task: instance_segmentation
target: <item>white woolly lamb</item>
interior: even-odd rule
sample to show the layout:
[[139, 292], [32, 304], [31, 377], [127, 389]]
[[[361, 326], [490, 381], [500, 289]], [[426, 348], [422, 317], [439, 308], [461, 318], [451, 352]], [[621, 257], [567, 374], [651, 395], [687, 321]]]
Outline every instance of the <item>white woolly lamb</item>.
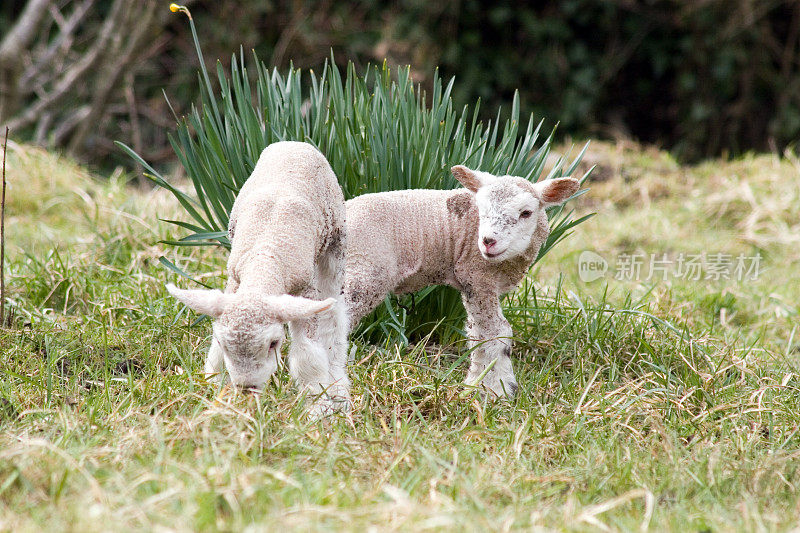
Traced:
[[188, 306], [213, 318], [213, 336], [205, 367], [206, 374], [219, 374], [224, 364], [234, 385], [243, 388], [261, 389], [277, 367], [284, 335], [283, 323], [288, 322], [292, 339], [289, 355], [289, 370], [299, 387], [318, 397], [312, 409], [312, 415], [322, 415], [334, 408], [348, 407], [349, 401], [349, 382], [346, 375], [347, 322], [343, 302], [334, 300], [342, 294], [345, 259], [345, 211], [342, 191], [326, 158], [312, 145], [296, 142], [279, 142], [268, 146], [262, 153], [253, 172], [238, 194], [230, 215], [229, 232], [231, 251], [227, 264], [228, 278], [225, 290], [182, 290], [168, 284], [169, 292]]
[[399, 294], [416, 291], [429, 285], [440, 284], [452, 286], [460, 291], [468, 315], [467, 329], [472, 350], [467, 382], [474, 384], [492, 361], [497, 361], [483, 379], [482, 386], [493, 396], [513, 396], [517, 387], [510, 358], [512, 330], [502, 311], [499, 297], [517, 286], [535, 259], [550, 230], [545, 209], [564, 202], [578, 190], [579, 182], [572, 178], [547, 179], [534, 184], [520, 177], [493, 175], [456, 165], [451, 172], [469, 190], [407, 190], [363, 195], [346, 202], [348, 242], [345, 296], [351, 325], [355, 325], [384, 299], [387, 292]]

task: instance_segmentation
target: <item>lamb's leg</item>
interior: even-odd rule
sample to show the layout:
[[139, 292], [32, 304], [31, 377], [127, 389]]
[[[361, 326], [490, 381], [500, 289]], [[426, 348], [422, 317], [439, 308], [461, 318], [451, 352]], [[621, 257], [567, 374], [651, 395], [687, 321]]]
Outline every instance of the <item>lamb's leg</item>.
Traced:
[[307, 320], [290, 322], [289, 326], [292, 340], [289, 352], [289, 371], [301, 391], [305, 391], [313, 402], [309, 409], [310, 415], [314, 418], [324, 417], [334, 412], [337, 407], [337, 402], [330, 395], [335, 392], [341, 392], [333, 384], [331, 379], [332, 369], [329, 359], [330, 351], [333, 346], [325, 346], [318, 333], [323, 328], [328, 328], [332, 325], [321, 317], [315, 317]]
[[350, 390], [350, 381], [347, 374], [347, 337], [348, 331], [346, 311], [344, 303], [337, 301], [335, 307], [324, 315], [318, 318], [318, 331], [317, 340], [326, 350], [328, 354], [329, 370], [329, 378], [326, 384], [326, 392], [333, 404], [333, 408], [338, 411], [349, 411], [351, 406]]
[[511, 361], [512, 330], [502, 311], [499, 301], [499, 296], [494, 294], [462, 296], [468, 316], [466, 327], [469, 339], [468, 344], [471, 350], [471, 360], [466, 382], [470, 384], [476, 384], [480, 376], [492, 361], [497, 361], [483, 379], [481, 385], [491, 396], [512, 398], [518, 388]]
[[347, 375], [347, 340], [349, 329], [347, 315], [347, 307], [344, 301], [343, 289], [345, 272], [344, 238], [340, 232], [319, 262], [316, 274], [318, 298], [334, 297], [338, 301], [333, 309], [316, 317], [316, 329], [313, 337], [328, 352], [329, 378], [325, 384], [327, 396], [331, 401], [335, 410], [349, 410], [351, 405], [349, 392], [350, 382]]
[[324, 344], [332, 347], [329, 352], [330, 358], [330, 386], [327, 394], [334, 400], [337, 409], [349, 411], [351, 406], [350, 393], [350, 381], [347, 374], [348, 350], [348, 323], [345, 303], [338, 300], [335, 308], [331, 311], [328, 318], [321, 318], [321, 330]]
[[217, 383], [221, 383], [223, 379], [223, 369], [224, 363], [223, 356], [223, 352], [217, 340], [212, 336], [211, 345], [205, 362], [204, 373], [208, 380]]
[[289, 353], [289, 369], [299, 388], [314, 397], [314, 402], [309, 409], [311, 416], [317, 418], [350, 408], [349, 381], [346, 371], [347, 355], [347, 337], [348, 331], [346, 309], [342, 296], [342, 288], [344, 272], [343, 245], [329, 249], [320, 259], [315, 270], [314, 282], [302, 296], [317, 299], [333, 297], [338, 301], [332, 309], [314, 316], [306, 320], [293, 322], [289, 325], [292, 338], [292, 343]]
[[[328, 355], [324, 347], [311, 338], [310, 334], [315, 328], [314, 319], [308, 320], [291, 322], [289, 326], [291, 337], [291, 345], [288, 356], [290, 374], [300, 389], [308, 393], [310, 397], [320, 397], [318, 398], [309, 398], [315, 400], [315, 405], [325, 400], [322, 396], [329, 379], [329, 372]], [[314, 415], [324, 415], [324, 406], [320, 404], [320, 409], [311, 409]]]

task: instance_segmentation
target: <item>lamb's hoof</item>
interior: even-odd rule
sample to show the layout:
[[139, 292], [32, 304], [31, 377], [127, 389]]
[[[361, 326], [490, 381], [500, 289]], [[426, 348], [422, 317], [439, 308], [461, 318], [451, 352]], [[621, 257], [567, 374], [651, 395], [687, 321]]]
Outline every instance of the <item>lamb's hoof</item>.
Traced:
[[349, 414], [352, 410], [352, 400], [348, 397], [334, 397], [332, 400], [334, 407], [336, 413], [343, 414]]
[[[516, 395], [518, 388], [518, 384], [514, 381], [510, 380], [506, 381], [484, 379], [478, 386], [480, 393], [483, 398], [487, 398], [491, 400], [504, 400], [511, 401]], [[473, 382], [467, 381], [467, 383], [477, 385]]]
[[324, 394], [312, 401], [307, 410], [307, 414], [310, 420], [315, 421], [322, 420], [337, 414], [348, 414], [352, 409], [352, 403], [349, 397], [344, 397], [340, 396], [332, 397]]
[[518, 386], [516, 382], [500, 382], [490, 386], [484, 385], [481, 393], [493, 400], [512, 400], [515, 396], [518, 389]]
[[306, 411], [308, 418], [312, 421], [317, 421], [322, 420], [334, 413], [333, 408], [329, 400], [325, 399], [318, 399], [309, 405]]
[[507, 383], [502, 383], [503, 389], [504, 387], [505, 396], [508, 400], [515, 398], [518, 388], [518, 384], [515, 382], [511, 382]]

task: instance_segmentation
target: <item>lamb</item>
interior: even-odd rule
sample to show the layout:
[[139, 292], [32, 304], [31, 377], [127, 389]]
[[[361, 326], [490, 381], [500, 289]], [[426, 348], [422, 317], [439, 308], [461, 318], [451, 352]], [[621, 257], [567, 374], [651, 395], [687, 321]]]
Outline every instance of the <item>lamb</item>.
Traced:
[[559, 178], [532, 183], [522, 177], [497, 176], [458, 165], [451, 168], [452, 173], [467, 190], [407, 190], [362, 195], [346, 202], [348, 242], [345, 296], [350, 324], [355, 325], [384, 299], [387, 292], [398, 294], [413, 292], [434, 284], [449, 285], [459, 290], [468, 315], [466, 326], [471, 359], [466, 381], [474, 385], [491, 362], [496, 361], [480, 384], [492, 397], [514, 397], [517, 385], [510, 358], [512, 330], [502, 311], [499, 297], [517, 286], [535, 260], [550, 231], [545, 209], [563, 203], [579, 189], [579, 181], [572, 178]]
[[214, 319], [212, 340], [204, 371], [210, 376], [219, 376], [224, 364], [233, 384], [239, 388], [261, 390], [278, 366], [284, 335], [283, 324], [288, 322], [292, 341], [288, 356], [290, 373], [300, 388], [317, 397], [310, 413], [315, 417], [349, 406], [349, 381], [346, 374], [347, 320], [341, 296], [344, 276], [346, 234], [344, 199], [339, 183], [326, 158], [310, 144], [297, 142], [278, 142], [269, 146], [262, 152], [253, 172], [239, 192], [229, 217], [230, 255], [227, 264], [228, 278], [225, 290], [182, 290], [167, 284], [168, 292], [189, 307]]

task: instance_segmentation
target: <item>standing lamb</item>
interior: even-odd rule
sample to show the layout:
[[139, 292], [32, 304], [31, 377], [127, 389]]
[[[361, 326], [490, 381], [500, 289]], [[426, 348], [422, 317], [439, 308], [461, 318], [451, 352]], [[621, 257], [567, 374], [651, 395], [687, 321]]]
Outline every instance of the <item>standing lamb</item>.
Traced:
[[491, 395], [513, 397], [517, 388], [510, 357], [512, 330], [502, 311], [500, 297], [517, 286], [535, 260], [550, 231], [545, 208], [563, 203], [579, 189], [579, 181], [572, 178], [561, 178], [532, 183], [520, 177], [494, 175], [454, 165], [451, 173], [469, 190], [407, 190], [362, 195], [346, 202], [348, 242], [345, 294], [350, 324], [355, 325], [384, 299], [387, 292], [398, 294], [409, 293], [434, 284], [449, 285], [459, 290], [468, 315], [466, 327], [472, 352], [466, 383], [474, 384], [492, 361], [497, 361], [483, 379], [482, 385]]
[[205, 367], [207, 375], [220, 374], [224, 362], [234, 386], [261, 390], [277, 367], [284, 335], [283, 323], [288, 322], [292, 340], [289, 356], [289, 370], [299, 387], [318, 397], [311, 409], [312, 416], [324, 415], [332, 410], [349, 406], [349, 383], [346, 373], [347, 322], [343, 302], [334, 300], [342, 294], [345, 263], [345, 212], [343, 195], [335, 175], [325, 157], [310, 144], [295, 142], [278, 142], [267, 147], [262, 153], [253, 172], [237, 196], [230, 215], [229, 230], [231, 250], [227, 265], [228, 278], [225, 290], [182, 290], [167, 284], [169, 292], [186, 305], [213, 318], [213, 336]]

